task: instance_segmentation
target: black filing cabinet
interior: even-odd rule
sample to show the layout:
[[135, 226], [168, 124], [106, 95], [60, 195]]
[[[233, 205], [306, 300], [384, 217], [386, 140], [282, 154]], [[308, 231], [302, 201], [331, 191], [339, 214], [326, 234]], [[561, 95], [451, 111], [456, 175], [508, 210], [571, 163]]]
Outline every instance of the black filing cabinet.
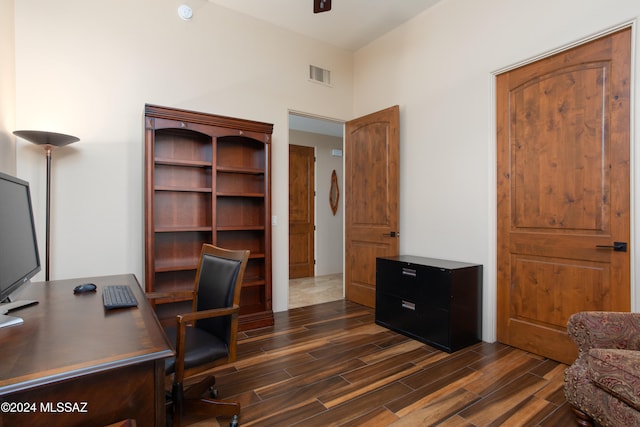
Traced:
[[376, 259], [376, 300], [375, 319], [376, 323], [442, 350], [452, 352], [480, 341], [481, 337], [482, 311], [482, 265], [405, 255]]

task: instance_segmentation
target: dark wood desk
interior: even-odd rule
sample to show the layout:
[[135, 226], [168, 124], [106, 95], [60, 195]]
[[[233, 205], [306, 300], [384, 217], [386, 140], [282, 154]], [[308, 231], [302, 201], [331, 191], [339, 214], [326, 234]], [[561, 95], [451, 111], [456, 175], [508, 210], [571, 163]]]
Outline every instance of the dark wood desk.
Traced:
[[[71, 426], [80, 425], [103, 426], [128, 418], [135, 419], [138, 426], [164, 426], [164, 359], [174, 354], [156, 317], [135, 277], [131, 275], [121, 275], [45, 282], [28, 284], [16, 295], [20, 299], [36, 299], [40, 303], [11, 313], [24, 319], [25, 323], [0, 329], [0, 426]], [[102, 286], [113, 284], [129, 284], [134, 291], [139, 305], [135, 308], [104, 311], [102, 300]], [[89, 282], [95, 283], [98, 290], [94, 293], [73, 295], [73, 289], [76, 285]]]

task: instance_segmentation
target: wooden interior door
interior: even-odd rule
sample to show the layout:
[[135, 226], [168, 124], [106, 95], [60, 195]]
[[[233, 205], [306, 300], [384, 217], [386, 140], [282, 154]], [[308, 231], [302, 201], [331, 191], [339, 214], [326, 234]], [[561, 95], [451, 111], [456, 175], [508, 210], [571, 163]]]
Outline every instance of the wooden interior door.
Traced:
[[370, 307], [375, 307], [375, 281], [376, 257], [398, 255], [399, 251], [399, 107], [395, 106], [351, 121], [346, 122], [345, 147], [345, 293], [348, 300]]
[[314, 236], [315, 220], [314, 216], [315, 186], [314, 182], [315, 170], [315, 155], [313, 147], [289, 145], [289, 279], [314, 276], [315, 255], [314, 250]]
[[497, 76], [497, 176], [498, 290], [497, 335], [499, 341], [561, 362], [572, 363], [578, 352], [566, 333], [566, 323], [572, 313], [585, 310], [607, 310], [628, 311], [630, 307], [630, 252], [611, 249], [615, 242], [628, 243], [630, 238], [630, 29], [626, 29]]

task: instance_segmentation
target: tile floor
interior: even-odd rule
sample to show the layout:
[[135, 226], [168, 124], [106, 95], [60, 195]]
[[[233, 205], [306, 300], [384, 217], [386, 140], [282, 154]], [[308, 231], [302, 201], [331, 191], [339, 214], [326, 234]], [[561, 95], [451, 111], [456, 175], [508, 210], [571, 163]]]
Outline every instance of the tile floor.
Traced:
[[339, 273], [330, 275], [292, 279], [289, 282], [289, 309], [291, 309], [343, 299], [343, 274]]

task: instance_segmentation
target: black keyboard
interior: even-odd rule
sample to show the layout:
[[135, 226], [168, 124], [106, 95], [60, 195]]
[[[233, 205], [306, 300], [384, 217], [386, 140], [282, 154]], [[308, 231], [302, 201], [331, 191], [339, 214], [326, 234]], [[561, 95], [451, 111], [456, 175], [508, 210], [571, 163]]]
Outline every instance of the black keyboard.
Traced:
[[110, 309], [130, 307], [134, 307], [138, 305], [138, 303], [131, 289], [128, 285], [111, 285], [103, 287], [103, 303], [105, 309]]

